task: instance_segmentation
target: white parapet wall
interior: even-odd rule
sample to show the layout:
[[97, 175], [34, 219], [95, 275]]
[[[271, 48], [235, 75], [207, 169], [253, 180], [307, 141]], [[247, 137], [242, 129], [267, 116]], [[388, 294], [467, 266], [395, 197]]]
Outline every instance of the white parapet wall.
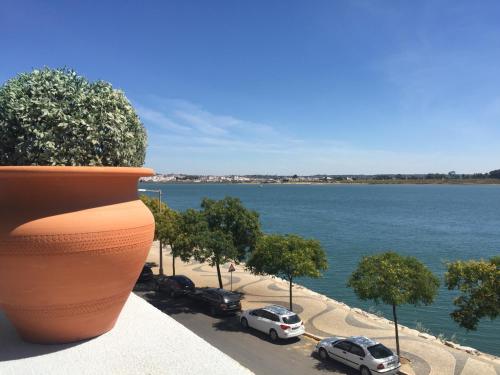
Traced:
[[60, 345], [39, 345], [26, 343], [21, 340], [2, 312], [0, 310], [0, 374], [5, 375], [44, 374], [90, 374], [94, 375], [131, 374], [197, 374], [214, 374], [249, 375], [250, 371], [168, 316], [133, 294], [131, 294], [113, 330], [99, 337], [74, 344]]

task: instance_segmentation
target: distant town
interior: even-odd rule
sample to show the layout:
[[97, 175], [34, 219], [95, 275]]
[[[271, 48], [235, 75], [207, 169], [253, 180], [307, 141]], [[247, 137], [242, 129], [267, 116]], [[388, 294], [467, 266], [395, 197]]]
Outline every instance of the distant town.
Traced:
[[292, 175], [288, 176], [284, 175], [199, 175], [177, 174], [159, 174], [149, 177], [145, 177], [140, 180], [143, 182], [170, 183], [189, 183], [236, 184], [240, 183], [251, 184], [293, 184], [358, 183], [369, 183], [373, 184], [382, 183], [392, 183], [396, 184], [401, 183], [417, 183], [422, 184], [451, 183], [460, 184], [473, 183], [496, 184], [500, 183], [500, 169], [486, 173], [460, 174], [453, 171], [443, 174], [439, 173], [417, 174], [386, 174], [364, 175], [312, 175], [306, 176]]

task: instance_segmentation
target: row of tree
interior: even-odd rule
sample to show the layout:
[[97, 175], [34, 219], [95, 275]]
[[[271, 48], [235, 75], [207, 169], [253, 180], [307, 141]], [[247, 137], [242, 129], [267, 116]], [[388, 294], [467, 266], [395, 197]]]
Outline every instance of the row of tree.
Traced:
[[[240, 199], [229, 197], [220, 200], [202, 199], [200, 210], [190, 209], [179, 213], [166, 205], [158, 206], [158, 200], [142, 196], [142, 200], [151, 209], [156, 221], [155, 238], [170, 246], [173, 260], [172, 272], [175, 276], [175, 259], [179, 258], [184, 262], [193, 259], [216, 267], [219, 287], [223, 287], [220, 266], [228, 262], [239, 263], [245, 261], [247, 269], [254, 274], [278, 276], [288, 281], [290, 309], [293, 309], [292, 290], [294, 280], [300, 277], [318, 277], [329, 267], [326, 254], [319, 241], [292, 234], [262, 234], [258, 213], [244, 207]], [[396, 307], [404, 304], [429, 305], [435, 300], [440, 283], [439, 278], [415, 257], [401, 255], [391, 251], [363, 257], [347, 283], [360, 299], [392, 305], [395, 328], [397, 352], [399, 356], [399, 342]], [[456, 308], [450, 315], [459, 325], [469, 330], [476, 330], [481, 318], [495, 319], [500, 314], [500, 256], [487, 260], [456, 261], [448, 264], [444, 279], [445, 286], [451, 290], [457, 289], [461, 294], [453, 301]]]
[[304, 238], [297, 235], [262, 234], [258, 212], [244, 208], [240, 199], [229, 197], [219, 200], [203, 198], [200, 210], [190, 209], [180, 212], [170, 209], [164, 202], [160, 208], [158, 200], [145, 196], [140, 197], [153, 213], [156, 222], [155, 239], [170, 246], [173, 266], [172, 272], [175, 276], [175, 259], [179, 258], [183, 261], [188, 261], [193, 258], [200, 262], [206, 262], [211, 266], [216, 268], [219, 286], [223, 287], [220, 265], [230, 262], [246, 262], [246, 268], [255, 274], [272, 275], [288, 280], [290, 308], [292, 308], [292, 291], [293, 281], [299, 277], [319, 277], [328, 266], [325, 252], [318, 240]]
[[[401, 255], [394, 252], [387, 252], [363, 257], [357, 268], [348, 280], [348, 286], [352, 287], [359, 298], [363, 300], [371, 300], [377, 303], [381, 302], [391, 306], [394, 320], [397, 350], [399, 356], [399, 340], [396, 307], [403, 304], [428, 305], [434, 301], [440, 284], [439, 278], [415, 257]], [[500, 314], [500, 257], [494, 257], [489, 260], [473, 260], [452, 262], [447, 264], [447, 271], [444, 277], [444, 284], [450, 290], [457, 290], [462, 293], [453, 301], [456, 308], [450, 315], [454, 321], [467, 330], [476, 330], [480, 319], [485, 318], [495, 319]]]

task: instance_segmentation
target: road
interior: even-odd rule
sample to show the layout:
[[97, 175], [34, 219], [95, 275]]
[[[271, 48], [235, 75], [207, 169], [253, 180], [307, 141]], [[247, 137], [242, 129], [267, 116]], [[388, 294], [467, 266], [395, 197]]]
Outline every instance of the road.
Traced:
[[[299, 338], [272, 344], [264, 333], [251, 329], [245, 332], [241, 327], [237, 316], [217, 317], [212, 317], [202, 306], [186, 297], [172, 299], [154, 292], [136, 291], [136, 294], [143, 298], [207, 341], [212, 345], [228, 355], [256, 374], [284, 374], [288, 375], [301, 374], [318, 374], [322, 373], [350, 375], [359, 375], [359, 373], [341, 364], [331, 361], [322, 362], [312, 354], [316, 341], [304, 336]], [[213, 373], [219, 373], [216, 368]]]

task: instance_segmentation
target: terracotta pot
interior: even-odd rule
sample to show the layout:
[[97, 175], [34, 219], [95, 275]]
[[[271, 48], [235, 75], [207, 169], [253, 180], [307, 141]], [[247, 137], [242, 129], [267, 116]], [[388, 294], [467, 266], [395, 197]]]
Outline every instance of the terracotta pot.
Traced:
[[153, 175], [153, 170], [145, 168], [96, 167], [27, 167], [0, 167], [0, 306], [23, 338], [28, 341], [42, 343], [59, 343], [76, 341], [97, 336], [108, 331], [114, 326], [119, 314], [137, 279], [152, 243], [154, 232], [154, 219], [150, 212], [137, 196], [138, 177]]

